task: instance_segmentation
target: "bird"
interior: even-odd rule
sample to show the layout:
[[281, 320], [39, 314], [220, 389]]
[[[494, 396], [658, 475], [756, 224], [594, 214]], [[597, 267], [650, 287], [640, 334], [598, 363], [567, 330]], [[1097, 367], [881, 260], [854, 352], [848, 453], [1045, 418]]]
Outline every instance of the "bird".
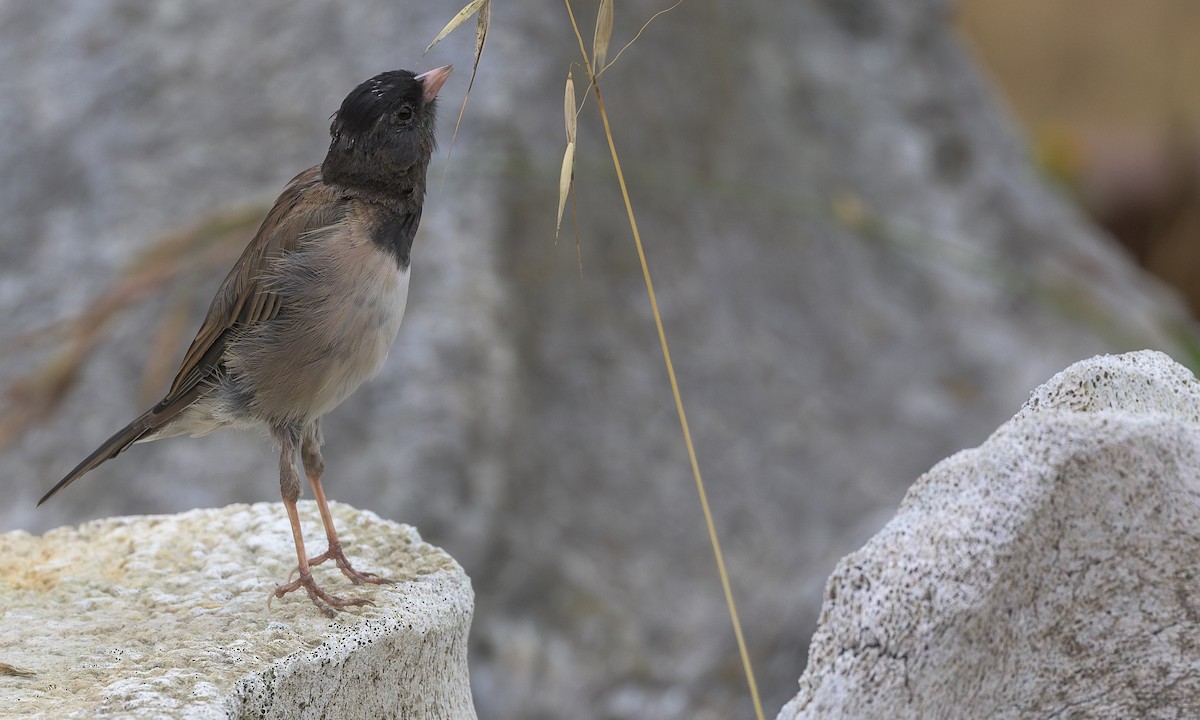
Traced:
[[[385, 71], [354, 87], [331, 118], [329, 149], [322, 163], [297, 174], [284, 189], [220, 287], [165, 396], [90, 454], [40, 499], [38, 506], [81, 477], [135, 444], [182, 435], [202, 436], [220, 428], [267, 429], [279, 447], [280, 487], [298, 557], [298, 577], [275, 588], [272, 595], [276, 599], [303, 588], [317, 609], [331, 618], [342, 608], [371, 604], [367, 599], [338, 597], [316, 584], [310, 568], [331, 559], [353, 584], [394, 582], [387, 578], [356, 570], [344, 555], [321, 482], [323, 471], [321, 420], [381, 368], [399, 328], [407, 303], [411, 248], [422, 216], [428, 167], [434, 150], [437, 96], [453, 69], [449, 64], [420, 74], [405, 70]], [[319, 509], [329, 548], [311, 559], [307, 554], [296, 508], [302, 489], [295, 461], [298, 453]]]

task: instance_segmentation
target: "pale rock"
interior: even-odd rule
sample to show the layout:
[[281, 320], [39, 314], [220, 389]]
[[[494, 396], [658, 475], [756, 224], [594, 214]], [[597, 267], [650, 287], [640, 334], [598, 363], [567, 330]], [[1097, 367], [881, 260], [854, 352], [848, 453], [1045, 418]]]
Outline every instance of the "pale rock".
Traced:
[[1020, 412], [980, 446], [943, 460], [913, 485], [894, 519], [861, 549], [841, 560], [831, 578], [799, 694], [779, 712], [779, 720], [850, 718], [1193, 718], [1200, 715], [1200, 583], [1197, 579], [1200, 538], [1200, 386], [1190, 372], [1160, 353], [1146, 351], [1077, 362], [1036, 390]]
[[[336, 503], [331, 506], [347, 553], [357, 567], [396, 579], [393, 585], [352, 586], [334, 567], [318, 566], [316, 579], [333, 594], [369, 598], [375, 605], [349, 609], [328, 620], [300, 592], [268, 602], [272, 590], [296, 565], [288, 519], [281, 505], [265, 503], [192, 511], [176, 515], [112, 518], [54, 530], [40, 537], [18, 530], [0, 536], [0, 661], [34, 674], [0, 676], [0, 717], [91, 718], [387, 718], [475, 718], [466, 665], [466, 644], [473, 608], [472, 585], [460, 566], [442, 550], [423, 542], [415, 529]], [[313, 555], [325, 548], [315, 505], [301, 502], [301, 518]]]

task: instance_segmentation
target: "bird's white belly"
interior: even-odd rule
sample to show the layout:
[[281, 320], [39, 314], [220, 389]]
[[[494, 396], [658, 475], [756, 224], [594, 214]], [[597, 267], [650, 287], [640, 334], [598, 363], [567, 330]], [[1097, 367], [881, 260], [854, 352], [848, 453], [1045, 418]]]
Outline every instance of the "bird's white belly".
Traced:
[[405, 311], [409, 286], [409, 271], [392, 266], [379, 276], [368, 278], [348, 290], [350, 296], [345, 298], [345, 311], [331, 313], [326, 327], [329, 334], [325, 341], [332, 351], [323, 363], [322, 377], [317, 385], [309, 413], [310, 417], [320, 417], [335, 408], [361, 385], [380, 370], [397, 335]]

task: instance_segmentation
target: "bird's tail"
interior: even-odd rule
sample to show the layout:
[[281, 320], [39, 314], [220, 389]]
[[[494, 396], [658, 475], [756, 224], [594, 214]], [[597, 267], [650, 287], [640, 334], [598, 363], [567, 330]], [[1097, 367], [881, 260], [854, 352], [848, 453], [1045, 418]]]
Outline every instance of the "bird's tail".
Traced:
[[108, 439], [44, 495], [38, 502], [39, 507], [58, 492], [104, 462], [115, 457], [135, 442], [151, 432], [150, 422], [153, 411], [148, 411]]
[[201, 387], [195, 387], [178, 397], [165, 399], [153, 408], [147, 411], [115, 434], [94, 451], [44, 495], [37, 503], [40, 506], [61, 490], [106, 461], [115, 457], [137, 441], [144, 440], [157, 439], [164, 427], [192, 403], [201, 394]]

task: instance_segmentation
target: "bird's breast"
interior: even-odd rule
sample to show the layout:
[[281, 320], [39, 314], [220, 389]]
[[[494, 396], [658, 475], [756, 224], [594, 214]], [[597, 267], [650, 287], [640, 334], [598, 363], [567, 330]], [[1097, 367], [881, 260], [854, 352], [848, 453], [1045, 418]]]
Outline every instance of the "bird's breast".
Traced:
[[397, 335], [405, 312], [409, 286], [409, 268], [399, 268], [393, 259], [383, 251], [372, 249], [370, 261], [343, 275], [346, 282], [340, 293], [344, 299], [328, 308], [327, 319], [322, 325], [320, 342], [325, 349], [321, 380], [314, 394], [311, 416], [318, 417], [330, 411], [380, 370]]
[[350, 233], [345, 236], [318, 239], [303, 250], [281, 259], [270, 285], [281, 295], [279, 315], [242, 332], [228, 347], [225, 358], [227, 373], [219, 403], [224, 422], [260, 421], [271, 425], [312, 420], [330, 412], [382, 367], [400, 326], [406, 306], [409, 284], [409, 268], [400, 268], [389, 253], [378, 248], [360, 234]]

